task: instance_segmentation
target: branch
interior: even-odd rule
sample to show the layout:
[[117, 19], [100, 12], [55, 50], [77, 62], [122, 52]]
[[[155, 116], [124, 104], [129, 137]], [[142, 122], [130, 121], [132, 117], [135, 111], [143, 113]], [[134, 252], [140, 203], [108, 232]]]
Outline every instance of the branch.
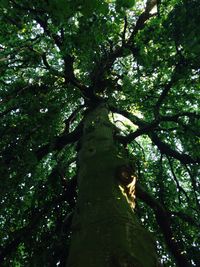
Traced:
[[[75, 59], [72, 55], [64, 53], [63, 57], [64, 63], [64, 76], [66, 85], [68, 85], [68, 83], [70, 83], [80, 89], [84, 95], [84, 91], [87, 91], [88, 88], [82, 84], [78, 80], [75, 76], [74, 71], [74, 66], [73, 68], [74, 60]], [[60, 50], [61, 51], [63, 51], [63, 43], [64, 33], [62, 29], [61, 28], [61, 33], [62, 37], [54, 33], [51, 33], [51, 32], [48, 27], [47, 18], [46, 20], [42, 19], [38, 16], [36, 16], [36, 20], [40, 25], [43, 29], [46, 34], [51, 38], [53, 38], [54, 41], [57, 46]]]
[[174, 81], [171, 80], [171, 81], [166, 84], [160, 96], [161, 97], [159, 97], [154, 109], [155, 110], [154, 112], [156, 118], [159, 114], [160, 108], [164, 101], [167, 96], [167, 95], [172, 87], [172, 86], [174, 82]]
[[139, 136], [143, 134], [146, 134], [150, 132], [156, 128], [158, 124], [158, 122], [157, 121], [150, 123], [145, 125], [145, 126], [138, 129], [134, 132], [131, 133], [126, 136], [117, 136], [118, 141], [124, 144], [125, 145], [126, 145], [132, 141]]
[[195, 198], [198, 209], [200, 212], [200, 201], [197, 195], [198, 187], [197, 182], [194, 175], [193, 174], [187, 165], [185, 163], [185, 168], [188, 173], [190, 177], [192, 186], [194, 191], [193, 190]]
[[112, 112], [120, 114], [127, 118], [134, 124], [140, 127], [146, 127], [149, 125], [156, 124], [157, 122], [157, 125], [162, 122], [165, 121], [171, 121], [178, 122], [178, 119], [181, 117], [188, 116], [186, 117], [191, 117], [199, 119], [200, 118], [200, 114], [198, 114], [195, 112], [189, 112], [185, 111], [178, 113], [174, 115], [169, 115], [161, 116], [154, 121], [150, 123], [148, 123], [146, 122], [129, 112], [120, 108], [118, 108], [114, 106], [110, 106], [110, 109]]
[[74, 73], [74, 68], [73, 66], [75, 58], [72, 56], [68, 54], [67, 54], [63, 56], [64, 62], [64, 69], [65, 83], [67, 84], [71, 82], [73, 85], [76, 80], [77, 80]]
[[41, 218], [50, 210], [51, 210], [53, 205], [57, 205], [61, 201], [63, 197], [57, 197], [59, 198], [46, 202], [44, 207], [41, 209], [34, 209], [32, 214], [29, 220], [29, 223], [24, 227], [20, 229], [19, 229], [13, 233], [12, 234], [12, 235], [8, 238], [13, 240], [6, 242], [8, 243], [3, 246], [0, 246], [0, 263], [4, 263], [3, 262], [12, 252], [16, 250], [19, 244], [25, 240], [27, 235], [30, 235], [30, 232], [32, 232], [40, 221]]
[[45, 52], [41, 55], [43, 63], [48, 70], [51, 70], [51, 68], [47, 60], [46, 53]]
[[122, 35], [122, 46], [124, 46], [126, 42], [126, 32], [128, 24], [127, 17], [126, 15], [124, 18], [124, 27]]
[[[53, 151], [59, 151], [65, 147], [68, 144], [74, 143], [80, 139], [82, 132], [83, 123], [81, 121], [78, 126], [75, 129], [75, 130], [69, 133], [68, 132], [69, 129], [67, 127], [66, 129], [62, 135], [55, 137], [53, 141], [48, 143], [49, 144], [44, 145], [39, 148], [34, 152], [36, 157], [37, 157], [38, 161], [40, 160], [49, 153]], [[2, 151], [2, 156], [6, 165], [9, 165], [11, 161], [16, 159], [16, 157], [15, 153], [13, 154], [14, 149], [16, 148], [17, 144], [13, 142], [14, 143], [9, 143], [8, 147]], [[32, 129], [30, 133], [25, 137], [28, 138], [33, 131], [37, 130], [37, 126], [36, 128]], [[22, 139], [25, 140], [27, 139]]]
[[141, 185], [137, 184], [136, 185], [136, 195], [154, 210], [157, 222], [164, 236], [167, 245], [169, 250], [174, 257], [179, 267], [190, 267], [192, 266], [188, 258], [185, 254], [181, 253], [185, 250], [182, 245], [182, 244], [175, 239], [174, 234], [171, 227], [171, 221], [169, 215], [169, 214], [165, 209], [152, 195], [148, 193], [143, 189]]
[[76, 116], [80, 110], [85, 106], [83, 105], [81, 105], [77, 107], [65, 121], [64, 120], [65, 126], [65, 132], [68, 133], [69, 133], [70, 125], [75, 120]]
[[199, 228], [200, 226], [200, 224], [197, 219], [192, 218], [192, 217], [187, 214], [184, 213], [180, 211], [171, 211], [169, 212], [171, 216], [175, 216], [179, 217], [182, 221], [186, 222], [195, 227]]
[[157, 2], [159, 1], [156, 0], [147, 0], [145, 11], [146, 13], [150, 13], [153, 8], [158, 4]]
[[[29, 223], [25, 226], [17, 230], [13, 233], [11, 233], [9, 238], [11, 241], [8, 240], [7, 244], [3, 245], [5, 246], [0, 245], [0, 264], [2, 264], [6, 258], [6, 257], [10, 256], [13, 251], [15, 251], [20, 243], [25, 241], [27, 236], [28, 235], [35, 230], [35, 229], [44, 215], [48, 213], [48, 212], [52, 210], [52, 208], [56, 206], [63, 201], [67, 200], [67, 201], [73, 209], [75, 205], [74, 198], [74, 197], [76, 193], [76, 189], [77, 183], [76, 177], [75, 177], [67, 181], [66, 182], [63, 194], [51, 200], [46, 202], [43, 207], [34, 208], [30, 210], [28, 210], [23, 214], [26, 214], [29, 219]], [[50, 175], [51, 176], [59, 175], [57, 168], [55, 168]], [[63, 223], [66, 228], [66, 222], [64, 221]], [[49, 179], [46, 180], [49, 181]]]
[[[182, 153], [182, 154], [177, 151], [173, 149], [169, 145], [162, 141], [160, 139], [157, 135], [157, 134], [152, 132], [154, 131], [159, 124], [160, 122], [164, 121], [177, 119], [177, 116], [180, 116], [181, 113], [178, 114], [173, 116], [162, 116], [158, 119], [149, 123], [146, 122], [140, 119], [136, 116], [127, 111], [122, 110], [113, 106], [109, 106], [111, 111], [122, 115], [129, 119], [131, 122], [140, 127], [136, 131], [126, 136], [117, 136], [117, 138], [121, 143], [125, 144], [129, 143], [135, 139], [137, 137], [143, 134], [148, 134], [153, 143], [158, 147], [161, 153], [172, 157], [179, 160], [181, 163], [185, 164], [196, 163], [200, 163], [200, 158], [193, 159], [192, 157], [186, 154]], [[191, 113], [195, 116], [197, 116], [198, 115]]]
[[66, 134], [65, 132], [64, 134], [60, 136], [55, 138], [53, 143], [48, 144], [43, 146], [36, 151], [36, 155], [38, 160], [41, 160], [44, 156], [53, 151], [58, 150], [58, 151], [68, 144], [73, 143], [79, 140], [81, 136], [82, 132], [83, 123], [81, 121], [79, 124], [73, 132]]
[[108, 53], [107, 53], [103, 56], [102, 57], [96, 65], [96, 67], [92, 72], [90, 75], [91, 79], [93, 82], [93, 87], [98, 88], [99, 90], [98, 86], [104, 79], [104, 74], [110, 70], [116, 59], [122, 57], [125, 52], [127, 56], [127, 49], [129, 49], [131, 54], [135, 55], [137, 54], [137, 50], [134, 46], [134, 39], [139, 30], [143, 29], [145, 25], [145, 22], [151, 17], [155, 15], [156, 14], [150, 14], [151, 9], [155, 6], [156, 2], [155, 0], [149, 0], [147, 4], [145, 11], [140, 15], [132, 33], [126, 43], [125, 36], [125, 35], [127, 27], [127, 21], [125, 16], [125, 21], [124, 28], [122, 36], [122, 44], [121, 46], [117, 46]]
[[111, 105], [109, 107], [110, 111], [114, 112], [112, 113], [116, 113], [120, 114], [128, 119], [134, 124], [140, 127], [144, 127], [147, 126], [147, 123], [142, 120], [136, 116], [132, 114], [133, 113], [127, 111]]
[[182, 69], [183, 68], [185, 63], [183, 63], [181, 59], [176, 63], [176, 64], [171, 76], [171, 80], [166, 84], [164, 86], [163, 90], [158, 99], [154, 109], [154, 114], [156, 118], [160, 115], [159, 112], [161, 107], [167, 96], [169, 92], [172, 89], [173, 85], [180, 79], [177, 79], [177, 74], [181, 73]]
[[188, 164], [193, 163], [193, 164], [200, 163], [200, 158], [193, 159], [192, 157], [186, 154], [182, 153], [182, 154], [177, 151], [173, 149], [166, 143], [160, 140], [158, 136], [154, 133], [149, 133], [149, 136], [154, 144], [158, 147], [161, 153], [172, 157], [179, 160], [180, 162], [184, 164]]
[[167, 115], [163, 116], [160, 116], [159, 120], [160, 122], [165, 121], [169, 121], [178, 122], [178, 119], [181, 117], [187, 117], [191, 118], [191, 117], [195, 118], [200, 119], [200, 114], [198, 114], [195, 112], [183, 112], [185, 111], [178, 113], [174, 115], [170, 115], [166, 116]]
[[[171, 172], [175, 182], [178, 189], [179, 193], [182, 192], [183, 192], [183, 193], [185, 196], [189, 204], [189, 198], [187, 194], [184, 189], [180, 186], [179, 182], [174, 171], [172, 163], [169, 157], [167, 155], [167, 157], [169, 164]], [[181, 195], [178, 195], [179, 203], [180, 203], [182, 202], [180, 196]]]
[[147, 20], [152, 17], [156, 15], [158, 13], [151, 14], [150, 12], [156, 4], [157, 2], [157, 0], [148, 0], [146, 4], [146, 6], [145, 10], [139, 17], [137, 21], [133, 31], [128, 41], [128, 45], [131, 46], [132, 46], [134, 38], [138, 32], [138, 31], [143, 29]]

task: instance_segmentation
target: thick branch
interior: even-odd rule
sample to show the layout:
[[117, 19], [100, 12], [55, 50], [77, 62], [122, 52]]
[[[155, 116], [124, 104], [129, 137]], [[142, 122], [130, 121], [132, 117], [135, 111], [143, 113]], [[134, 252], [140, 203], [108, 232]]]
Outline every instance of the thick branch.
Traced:
[[150, 123], [148, 123], [146, 122], [134, 115], [132, 113], [122, 109], [118, 108], [114, 106], [110, 106], [110, 109], [112, 112], [120, 114], [127, 118], [134, 124], [140, 127], [146, 127], [149, 125], [156, 124], [156, 123], [158, 124], [165, 121], [169, 121], [178, 122], [178, 119], [181, 117], [191, 117], [199, 119], [200, 117], [200, 115], [195, 112], [189, 112], [185, 111], [177, 113], [178, 114], [170, 115], [160, 116], [159, 118], [154, 121]]
[[138, 129], [134, 132], [129, 134], [126, 136], [117, 136], [117, 137], [119, 141], [120, 142], [126, 145], [139, 136], [143, 134], [146, 134], [150, 132], [155, 129], [158, 124], [156, 121], [150, 124], [145, 124], [147, 125]]
[[174, 257], [179, 267], [190, 267], [192, 266], [189, 260], [186, 255], [181, 252], [185, 251], [180, 242], [176, 241], [174, 234], [171, 227], [171, 222], [169, 214], [161, 204], [151, 195], [144, 190], [141, 186], [137, 184], [136, 187], [136, 192], [137, 196], [141, 199], [154, 210], [157, 222], [161, 229], [167, 244], [170, 251]]
[[134, 124], [140, 127], [145, 127], [147, 123], [142, 120], [136, 116], [132, 114], [132, 113], [122, 109], [118, 108], [114, 106], [109, 106], [111, 112], [112, 111], [113, 113], [117, 113], [127, 118], [128, 119]]
[[170, 145], [169, 145], [162, 141], [160, 139], [155, 133], [150, 133], [149, 136], [153, 142], [159, 149], [161, 153], [172, 157], [179, 160], [181, 163], [185, 164], [196, 163], [200, 163], [200, 158], [193, 159], [192, 157], [188, 155], [183, 153], [179, 153], [179, 152], [171, 148]]
[[[68, 129], [66, 124], [66, 129], [64, 133], [60, 136], [54, 138], [54, 140], [45, 145], [42, 146], [34, 152], [38, 160], [40, 160], [49, 153], [53, 151], [59, 151], [63, 148], [68, 144], [74, 143], [80, 139], [82, 132], [82, 123], [81, 121], [74, 131], [68, 133]], [[7, 148], [2, 152], [5, 163], [9, 165], [11, 161], [11, 160], [15, 160], [16, 156], [13, 152], [17, 145], [14, 140], [14, 142], [13, 143], [9, 143], [8, 148]], [[32, 131], [24, 138], [29, 138], [30, 133], [33, 131], [34, 131], [38, 128], [34, 129], [30, 130]], [[68, 123], [70, 121], [65, 121], [65, 123]], [[69, 118], [70, 120], [74, 118]]]
[[55, 138], [54, 142], [43, 146], [36, 151], [36, 155], [38, 159], [39, 160], [40, 160], [46, 155], [51, 152], [56, 150], [60, 150], [66, 146], [67, 144], [74, 143], [80, 139], [82, 132], [82, 121], [76, 128], [73, 132], [66, 134], [66, 133], [56, 138]]
[[156, 146], [157, 146], [161, 153], [172, 157], [176, 159], [180, 160], [180, 162], [184, 164], [195, 163], [200, 163], [200, 158], [193, 159], [192, 157], [186, 154], [182, 153], [179, 152], [171, 148], [170, 145], [166, 144], [165, 142], [161, 141], [157, 134], [152, 132], [154, 131], [159, 124], [163, 121], [172, 121], [177, 120], [181, 116], [193, 116], [197, 117], [198, 115], [195, 113], [185, 112], [170, 116], [162, 116], [158, 119], [149, 123], [146, 122], [140, 119], [136, 116], [127, 111], [119, 109], [115, 107], [111, 106], [110, 109], [111, 111], [122, 115], [128, 119], [134, 124], [135, 124], [140, 127], [134, 132], [126, 136], [119, 136], [117, 137], [119, 141], [120, 142], [125, 144], [129, 143], [135, 139], [137, 137], [143, 134], [148, 134], [151, 139]]
[[151, 9], [155, 6], [156, 2], [155, 0], [148, 0], [147, 3], [145, 10], [139, 17], [132, 33], [127, 41], [125, 39], [127, 24], [126, 18], [125, 17], [125, 22], [124, 29], [122, 35], [122, 45], [120, 46], [116, 46], [116, 47], [105, 54], [102, 57], [96, 65], [96, 67], [93, 71], [90, 76], [92, 81], [93, 81], [93, 88], [98, 88], [98, 90], [102, 90], [105, 88], [99, 88], [101, 85], [104, 78], [105, 73], [110, 71], [116, 59], [122, 57], [123, 55], [127, 55], [127, 50], [129, 50], [129, 53], [134, 55], [135, 57], [137, 54], [138, 50], [135, 48], [134, 43], [134, 39], [140, 29], [141, 31], [145, 26], [146, 21], [151, 17], [155, 15], [156, 14], [150, 14]]
[[170, 212], [171, 216], [175, 216], [179, 217], [182, 221], [186, 222], [195, 227], [199, 228], [200, 226], [200, 224], [197, 219], [195, 219], [190, 216], [189, 215], [179, 211], [170, 211], [169, 214]]
[[[64, 53], [63, 57], [64, 63], [64, 72], [65, 82], [66, 84], [70, 83], [80, 89], [81, 89], [83, 94], [87, 89], [87, 87], [82, 84], [78, 80], [75, 76], [74, 72], [74, 68], [73, 63], [74, 65], [74, 59], [75, 59], [72, 55]], [[54, 41], [58, 48], [63, 52], [63, 43], [64, 33], [62, 30], [62, 38], [58, 35], [53, 33], [49, 30], [47, 20], [42, 19], [38, 16], [37, 15], [36, 20], [44, 30], [44, 31], [51, 39], [52, 37]], [[43, 60], [45, 64], [47, 63]]]
[[157, 102], [155, 106], [155, 116], [157, 117], [159, 113], [160, 108], [168, 94], [173, 85], [174, 82], [172, 80], [166, 84], [162, 92], [159, 97]]
[[65, 133], [69, 133], [70, 126], [74, 120], [75, 120], [76, 116], [80, 110], [85, 106], [83, 105], [81, 105], [77, 107], [65, 121], [64, 120], [65, 126]]
[[133, 31], [128, 41], [129, 46], [130, 45], [133, 44], [133, 40], [136, 35], [138, 32], [138, 31], [143, 29], [147, 20], [152, 17], [156, 15], [157, 14], [151, 14], [150, 12], [155, 5], [156, 5], [157, 1], [158, 0], [148, 0], [146, 4], [146, 6], [145, 10], [139, 17], [137, 21]]
[[184, 164], [195, 163], [200, 163], [200, 158], [193, 159], [192, 157], [188, 155], [183, 153], [179, 153], [179, 152], [171, 148], [170, 145], [166, 144], [165, 142], [161, 141], [157, 134], [153, 133], [153, 132], [159, 124], [160, 122], [165, 121], [169, 121], [174, 120], [183, 115], [192, 115], [197, 116], [197, 114], [189, 113], [180, 113], [176, 115], [168, 116], [162, 116], [157, 120], [153, 121], [150, 123], [145, 122], [129, 112], [119, 109], [115, 107], [111, 106], [110, 109], [113, 112], [115, 112], [124, 116], [129, 119], [132, 123], [137, 125], [140, 127], [136, 131], [124, 137], [125, 136], [119, 136], [118, 139], [121, 142], [125, 144], [129, 143], [135, 139], [137, 137], [143, 134], [147, 133], [153, 142], [159, 149], [161, 153], [172, 157], [179, 160], [180, 162]]

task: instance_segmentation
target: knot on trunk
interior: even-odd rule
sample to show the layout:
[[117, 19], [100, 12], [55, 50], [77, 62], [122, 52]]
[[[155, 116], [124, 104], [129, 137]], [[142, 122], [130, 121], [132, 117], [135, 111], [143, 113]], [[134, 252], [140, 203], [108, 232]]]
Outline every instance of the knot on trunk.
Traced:
[[121, 165], [116, 168], [116, 176], [120, 184], [126, 186], [130, 184], [136, 177], [135, 171], [134, 170], [132, 166], [128, 165]]

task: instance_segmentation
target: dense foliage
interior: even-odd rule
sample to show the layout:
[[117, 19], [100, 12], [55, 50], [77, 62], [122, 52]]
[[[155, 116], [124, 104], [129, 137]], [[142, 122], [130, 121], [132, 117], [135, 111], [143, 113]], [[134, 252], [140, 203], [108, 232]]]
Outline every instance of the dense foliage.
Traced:
[[76, 158], [78, 142], [82, 132], [82, 121], [85, 111], [103, 100], [110, 106], [111, 118], [119, 129], [119, 133], [115, 138], [126, 148], [131, 160], [135, 161], [138, 174], [137, 204], [135, 210], [143, 223], [156, 237], [159, 255], [165, 266], [180, 266], [181, 261], [188, 266], [197, 266], [200, 261], [198, 250], [200, 204], [199, 185], [200, 139], [198, 105], [199, 98], [200, 46], [199, 18], [200, 14], [200, 2], [196, 0], [150, 0], [146, 1], [110, 0], [47, 0], [43, 1], [11, 0], [0, 0], [1, 27], [0, 32], [0, 161], [0, 241], [0, 266], [64, 266], [67, 256], [70, 234], [70, 224], [76, 197]]

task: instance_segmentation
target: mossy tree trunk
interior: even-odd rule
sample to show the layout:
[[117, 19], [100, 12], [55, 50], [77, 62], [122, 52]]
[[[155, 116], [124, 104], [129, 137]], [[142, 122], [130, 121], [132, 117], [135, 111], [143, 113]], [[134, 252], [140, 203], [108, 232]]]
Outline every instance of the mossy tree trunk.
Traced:
[[84, 130], [78, 157], [78, 163], [79, 167], [78, 174], [78, 197], [76, 209], [73, 219], [72, 226], [72, 236], [67, 267], [153, 267], [157, 266], [157, 259], [155, 249], [155, 245], [151, 236], [139, 223], [131, 207], [129, 202], [120, 185], [120, 181], [116, 172], [120, 166], [127, 166], [127, 159], [123, 156], [115, 142], [113, 136], [115, 131], [113, 124], [109, 121], [108, 110], [103, 103], [86, 115], [84, 123]]

